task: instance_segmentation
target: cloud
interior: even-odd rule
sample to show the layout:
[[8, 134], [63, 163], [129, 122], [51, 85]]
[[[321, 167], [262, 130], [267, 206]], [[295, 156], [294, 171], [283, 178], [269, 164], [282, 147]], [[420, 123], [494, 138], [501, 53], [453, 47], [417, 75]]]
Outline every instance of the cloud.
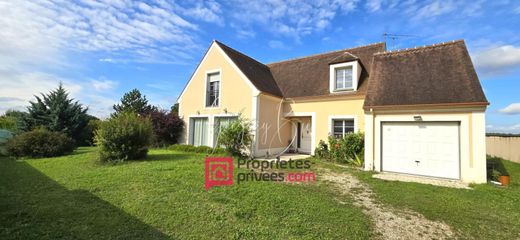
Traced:
[[146, 3], [133, 1], [86, 1], [80, 2], [66, 1], [58, 3], [52, 1], [48, 2], [23, 1], [21, 2], [0, 2], [0, 53], [11, 52], [16, 52], [15, 57], [22, 60], [27, 59], [39, 59], [48, 60], [53, 58], [57, 55], [66, 55], [67, 51], [85, 51], [96, 52], [103, 51], [122, 54], [126, 60], [138, 62], [180, 62], [191, 58], [190, 51], [201, 48], [196, 42], [195, 38], [199, 26], [188, 21], [184, 15], [188, 15], [193, 18], [219, 22], [223, 20], [215, 15], [220, 11], [218, 6], [207, 7], [208, 3], [184, 8], [162, 1], [154, 1]]
[[113, 59], [111, 58], [102, 58], [98, 60], [101, 62], [113, 63], [117, 62]]
[[90, 81], [95, 90], [100, 91], [108, 90], [112, 89], [118, 85], [118, 83], [114, 81], [108, 80], [92, 80]]
[[[182, 6], [177, 6], [182, 14], [188, 17], [207, 22], [214, 23], [220, 26], [224, 26], [224, 19], [222, 15], [221, 7], [219, 3], [214, 1], [205, 1], [203, 2], [195, 2], [194, 6], [191, 6], [186, 8], [180, 7]], [[190, 1], [185, 1], [188, 2]]]
[[482, 51], [476, 54], [473, 58], [476, 68], [481, 72], [487, 75], [504, 74], [508, 73], [514, 69], [518, 68], [520, 65], [520, 47], [508, 45], [501, 46]]
[[283, 42], [276, 40], [272, 40], [268, 42], [269, 47], [275, 49], [286, 49], [287, 47]]
[[[82, 86], [71, 81], [51, 74], [40, 72], [21, 72], [0, 70], [0, 85], [2, 86], [0, 89], [0, 96], [2, 96], [0, 107], [0, 114], [10, 109], [23, 110], [29, 105], [29, 101], [34, 99], [34, 95], [38, 95], [41, 93], [45, 93], [56, 88], [59, 84], [61, 82], [71, 95], [76, 95], [82, 90]], [[2, 76], [9, 76], [9, 79], [6, 79]]]
[[482, 14], [483, 5], [488, 2], [481, 0], [472, 1], [470, 5], [465, 1], [444, 0], [426, 1], [415, 1], [413, 0], [401, 2], [384, 0], [380, 1], [369, 1], [366, 6], [369, 10], [383, 8], [382, 5], [387, 4], [386, 8], [393, 8], [397, 6], [412, 19], [416, 21], [425, 20], [431, 20], [444, 15], [451, 14], [456, 14], [455, 17], [461, 17], [476, 16]]
[[486, 132], [491, 133], [509, 133], [516, 134], [520, 133], [520, 124], [514, 124], [512, 125], [487, 125], [486, 128]]
[[0, 97], [1, 95], [0, 113], [10, 109], [24, 109], [35, 94], [46, 92], [57, 87], [59, 82], [63, 82], [70, 95], [90, 107], [89, 113], [99, 116], [108, 116], [115, 98], [108, 92], [99, 92], [115, 88], [118, 83], [108, 80], [77, 77], [73, 80], [63, 76], [63, 72], [73, 72], [82, 77], [81, 71], [88, 68], [84, 62], [76, 61], [73, 56], [100, 56], [97, 60], [103, 63], [123, 63], [136, 62], [140, 63], [185, 64], [193, 59], [193, 52], [204, 49], [198, 42], [199, 27], [195, 20], [213, 23], [220, 25], [224, 23], [219, 4], [213, 1], [176, 3], [160, 0], [146, 1], [129, 1], [125, 0], [107, 1], [89, 1], [0, 1]]
[[229, 25], [235, 30], [237, 37], [241, 39], [246, 39], [253, 38], [257, 35], [256, 34], [253, 30], [248, 28], [249, 29], [243, 28], [245, 27], [238, 24], [232, 23]]
[[432, 18], [441, 15], [452, 12], [456, 9], [456, 6], [453, 1], [434, 1], [420, 7], [416, 10], [414, 14], [414, 18], [417, 19]]
[[382, 5], [384, 1], [385, 0], [368, 0], [365, 5], [366, 8], [371, 12], [376, 12], [380, 10]]
[[512, 115], [516, 114], [520, 114], [520, 103], [513, 103], [504, 108], [499, 110], [500, 113]]
[[333, 18], [339, 13], [347, 14], [355, 9], [357, 0], [335, 0], [313, 1], [309, 0], [303, 1], [270, 1], [266, 2], [262, 1], [236, 0], [231, 0], [230, 5], [235, 6], [234, 13], [230, 14], [234, 20], [241, 23], [246, 26], [257, 25], [272, 33], [294, 38], [298, 40], [302, 37], [322, 30], [329, 26]]
[[[89, 107], [89, 114], [104, 118], [109, 116], [112, 111], [112, 106], [116, 101], [117, 97], [113, 97], [113, 93], [109, 92], [104, 93], [99, 91], [107, 90], [113, 88], [118, 83], [107, 80], [95, 80], [78, 82], [52, 74], [41, 72], [10, 72], [0, 71], [0, 85], [1, 83], [0, 93], [0, 115], [6, 111], [12, 109], [24, 111], [31, 101], [35, 101], [34, 95], [39, 95], [42, 93], [47, 93], [59, 86], [59, 82], [63, 83], [64, 87], [68, 92], [70, 97], [80, 101], [84, 105]], [[8, 81], [4, 77], [4, 73], [11, 77]]]
[[112, 106], [118, 102], [117, 98], [115, 98], [104, 96], [97, 94], [93, 95], [90, 95], [85, 99], [89, 99], [85, 102], [85, 106], [89, 108], [88, 113], [102, 119], [104, 119], [108, 118], [113, 111], [114, 111]]

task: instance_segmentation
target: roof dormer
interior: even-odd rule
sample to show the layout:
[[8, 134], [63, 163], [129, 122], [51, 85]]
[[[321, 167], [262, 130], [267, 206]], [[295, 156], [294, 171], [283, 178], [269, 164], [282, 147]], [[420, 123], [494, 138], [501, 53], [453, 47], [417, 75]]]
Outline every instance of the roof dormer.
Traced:
[[345, 52], [332, 60], [329, 64], [329, 89], [331, 93], [353, 91], [357, 91], [358, 87], [358, 84], [362, 69], [358, 57], [348, 52]]

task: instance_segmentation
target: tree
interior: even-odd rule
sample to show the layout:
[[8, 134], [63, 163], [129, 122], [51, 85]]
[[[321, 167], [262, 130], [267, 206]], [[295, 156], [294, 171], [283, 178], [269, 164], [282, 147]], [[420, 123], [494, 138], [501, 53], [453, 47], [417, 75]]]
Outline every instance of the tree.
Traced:
[[162, 146], [177, 143], [183, 129], [184, 123], [179, 117], [178, 115], [171, 112], [169, 113], [164, 110], [153, 110], [149, 115], [152, 122], [154, 132], [156, 137], [155, 142], [155, 146]]
[[30, 105], [27, 109], [29, 114], [23, 119], [24, 125], [27, 131], [40, 127], [43, 127], [51, 131], [63, 132], [75, 140], [79, 140], [81, 133], [87, 124], [89, 119], [87, 112], [88, 108], [83, 106], [77, 101], [69, 97], [67, 92], [60, 83], [57, 89], [54, 90], [47, 94], [41, 94], [41, 97], [35, 96], [36, 102], [29, 101]]
[[134, 89], [129, 92], [125, 93], [121, 99], [121, 104], [117, 104], [112, 107], [116, 112], [111, 115], [114, 117], [124, 112], [133, 112], [143, 116], [147, 115], [151, 112], [158, 109], [155, 106], [149, 105], [145, 95], [142, 95], [138, 89]]
[[179, 113], [179, 103], [175, 103], [171, 108], [171, 113], [175, 114], [176, 115], [180, 114]]
[[95, 131], [98, 129], [101, 122], [97, 117], [90, 115], [88, 115], [88, 122], [87, 124], [81, 133], [79, 137], [78, 144], [80, 146], [93, 146], [94, 144]]

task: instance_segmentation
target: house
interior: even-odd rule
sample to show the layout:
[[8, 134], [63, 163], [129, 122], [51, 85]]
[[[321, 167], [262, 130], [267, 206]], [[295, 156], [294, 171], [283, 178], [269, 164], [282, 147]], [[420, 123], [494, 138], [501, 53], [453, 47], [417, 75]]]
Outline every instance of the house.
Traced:
[[461, 180], [465, 182], [481, 183], [486, 181], [485, 130], [485, 112], [488, 102], [481, 87], [464, 42], [461, 40], [399, 51], [386, 51], [385, 43], [379, 43], [266, 64], [261, 63], [252, 58], [217, 41], [212, 43], [179, 97], [179, 114], [187, 124], [182, 141], [188, 144], [215, 146], [220, 128], [240, 115], [253, 121], [254, 141], [251, 151], [254, 156], [261, 156], [277, 154], [290, 149], [312, 155], [320, 140], [327, 140], [329, 135], [340, 137], [349, 132], [365, 132], [365, 169]]

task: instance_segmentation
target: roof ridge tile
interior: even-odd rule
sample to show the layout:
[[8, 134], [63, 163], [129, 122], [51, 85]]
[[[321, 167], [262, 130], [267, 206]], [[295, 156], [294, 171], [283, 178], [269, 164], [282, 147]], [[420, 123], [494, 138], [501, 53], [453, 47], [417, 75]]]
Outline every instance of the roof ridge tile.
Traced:
[[446, 42], [438, 43], [436, 44], [426, 45], [419, 47], [416, 46], [412, 48], [399, 49], [395, 50], [382, 52], [378, 52], [374, 54], [374, 57], [391, 56], [402, 54], [420, 52], [436, 48], [448, 46], [461, 43], [464, 43], [464, 40], [460, 39], [458, 40], [454, 40]]
[[377, 43], [372, 43], [370, 44], [353, 47], [337, 50], [321, 53], [315, 54], [299, 57], [283, 60], [274, 62], [266, 63], [264, 64], [267, 66], [272, 65], [294, 61], [303, 60], [309, 58], [321, 56], [329, 54], [332, 54], [344, 51], [347, 52], [348, 52], [348, 50], [360, 49], [368, 47], [373, 47], [377, 45], [384, 44], [386, 43], [384, 42], [375, 42]]

